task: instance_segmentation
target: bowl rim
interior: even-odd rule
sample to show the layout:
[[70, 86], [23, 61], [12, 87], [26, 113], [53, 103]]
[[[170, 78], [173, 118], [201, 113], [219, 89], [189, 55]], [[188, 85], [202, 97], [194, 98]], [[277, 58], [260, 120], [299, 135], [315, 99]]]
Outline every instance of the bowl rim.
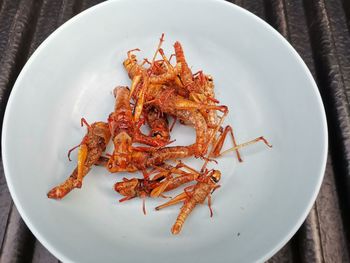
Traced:
[[[30, 230], [39, 241], [56, 257], [63, 262], [74, 262], [60, 252], [49, 242], [46, 239], [34, 225], [29, 218], [17, 197], [16, 192], [12, 183], [6, 154], [7, 150], [7, 137], [9, 132], [7, 128], [16, 95], [20, 90], [20, 84], [23, 77], [32, 63], [52, 40], [64, 30], [72, 24], [76, 23], [80, 18], [86, 15], [97, 11], [105, 6], [118, 2], [127, 1], [125, 0], [110, 0], [90, 7], [69, 19], [52, 32], [38, 47], [26, 62], [16, 80], [11, 91], [6, 107], [2, 127], [2, 136], [1, 140], [2, 148], [2, 156], [4, 172], [8, 188], [15, 205], [22, 218]], [[218, 4], [226, 5], [226, 8], [235, 8], [237, 12], [241, 12], [248, 16], [257, 23], [276, 36], [298, 61], [311, 84], [316, 97], [321, 119], [324, 137], [323, 140], [323, 157], [319, 176], [310, 200], [309, 199], [302, 214], [287, 235], [284, 236], [273, 248], [262, 255], [259, 261], [263, 262], [269, 259], [281, 249], [292, 237], [302, 225], [314, 204], [320, 189], [324, 176], [326, 167], [328, 151], [328, 130], [326, 114], [321, 95], [316, 83], [309, 69], [299, 54], [289, 42], [275, 29], [264, 20], [247, 10], [233, 3], [222, 0], [205, 0], [211, 2]], [[200, 0], [190, 0], [196, 2]]]

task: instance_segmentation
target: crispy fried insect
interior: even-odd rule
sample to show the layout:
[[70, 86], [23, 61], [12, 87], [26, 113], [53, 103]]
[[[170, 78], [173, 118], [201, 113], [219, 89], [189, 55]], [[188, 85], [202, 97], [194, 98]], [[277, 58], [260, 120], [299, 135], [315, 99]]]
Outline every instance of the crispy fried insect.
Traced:
[[[106, 146], [110, 139], [110, 133], [109, 128], [107, 123], [101, 122], [96, 122], [90, 125], [82, 118], [80, 123], [87, 125], [87, 133], [84, 137], [82, 141], [78, 146], [73, 148], [72, 150], [80, 146], [78, 156], [78, 165], [68, 179], [63, 183], [49, 191], [47, 195], [50, 198], [56, 199], [60, 199], [69, 193], [72, 189], [81, 187], [83, 178], [89, 171], [94, 164], [98, 163], [100, 158], [102, 154], [105, 150]], [[69, 157], [71, 150], [70, 150], [67, 157]]]
[[[199, 88], [200, 92], [191, 92], [189, 96], [189, 99], [199, 103], [205, 103], [211, 105], [215, 105], [220, 102], [219, 101], [215, 99], [214, 86], [213, 79], [210, 75], [206, 75], [201, 71], [199, 71], [199, 72], [195, 74], [194, 81], [200, 89]], [[208, 126], [208, 128], [215, 128], [219, 121], [219, 119], [215, 110], [209, 110], [207, 111], [201, 111], [207, 122]]]
[[169, 142], [161, 138], [147, 136], [141, 133], [139, 128], [143, 123], [143, 119], [136, 124], [133, 122], [132, 113], [129, 100], [130, 91], [127, 87], [119, 86], [114, 89], [114, 94], [116, 98], [115, 108], [114, 112], [109, 115], [108, 121], [111, 132], [114, 145], [117, 150], [121, 152], [128, 152], [130, 149], [132, 143], [136, 142], [145, 144], [150, 146], [159, 147], [166, 145]]
[[177, 41], [174, 45], [175, 52], [177, 64], [180, 64], [181, 70], [179, 76], [184, 87], [190, 92], [195, 92], [199, 93], [200, 92], [200, 88], [198, 84], [194, 80], [192, 72], [190, 68], [189, 68], [185, 58], [184, 52], [181, 44]]
[[193, 148], [189, 146], [173, 146], [175, 147], [151, 148], [146, 148], [136, 147], [132, 148], [130, 152], [126, 154], [121, 153], [116, 151], [111, 155], [107, 165], [107, 169], [112, 173], [124, 171], [131, 172], [139, 171], [137, 170], [143, 171], [148, 168], [161, 165], [167, 160], [171, 160], [189, 157], [194, 154]]
[[150, 81], [151, 84], [170, 84], [173, 82], [182, 87], [183, 85], [179, 77], [178, 76], [181, 71], [181, 65], [178, 63], [173, 67], [170, 62], [166, 57], [163, 50], [162, 50], [159, 45], [158, 51], [162, 57], [163, 59], [164, 64], [163, 64], [166, 69], [165, 73], [151, 76]]
[[[134, 49], [127, 52], [127, 57], [124, 61], [123, 64], [130, 78], [134, 82], [135, 77], [140, 77], [146, 73], [149, 77], [149, 83], [154, 84], [163, 84], [168, 83], [176, 79], [177, 76], [180, 71], [180, 64], [173, 67], [170, 63], [165, 57], [161, 48], [161, 46], [164, 40], [164, 34], [162, 34], [157, 48], [151, 63], [145, 59], [143, 64], [140, 65], [135, 54], [132, 53], [135, 51], [140, 51], [140, 49]], [[163, 56], [163, 60], [155, 60], [156, 56], [159, 52]], [[150, 64], [150, 68], [148, 70], [143, 67], [144, 63]]]
[[180, 232], [185, 221], [196, 205], [204, 202], [207, 197], [208, 199], [208, 204], [210, 211], [211, 218], [213, 214], [211, 207], [211, 193], [216, 189], [221, 186], [217, 184], [221, 177], [221, 172], [217, 170], [213, 170], [211, 171], [207, 172], [197, 178], [197, 184], [189, 187], [185, 188], [184, 192], [180, 194], [164, 204], [156, 207], [156, 211], [157, 210], [176, 204], [180, 202], [184, 202], [176, 221], [171, 230], [172, 234], [177, 234]]
[[149, 196], [152, 190], [153, 189], [161, 183], [159, 181], [163, 178], [159, 178], [156, 180], [143, 179], [133, 178], [131, 179], [123, 178], [123, 181], [119, 182], [117, 182], [114, 186], [115, 191], [116, 191], [125, 197], [119, 200], [119, 202], [123, 202], [129, 200], [133, 198], [138, 197], [143, 199], [143, 213], [146, 214], [145, 202], [145, 198]]
[[135, 54], [133, 54], [133, 51], [140, 51], [140, 49], [136, 48], [138, 49], [129, 50], [127, 53], [127, 59], [124, 60], [123, 64], [130, 78], [130, 79], [134, 79], [135, 76], [141, 76], [144, 70], [144, 68], [140, 65], [138, 63], [137, 58]]
[[161, 112], [156, 108], [151, 106], [147, 107], [144, 107], [144, 113], [146, 121], [150, 129], [150, 135], [148, 136], [156, 138], [160, 140], [164, 140], [164, 142], [169, 142], [170, 140], [170, 132], [168, 120], [166, 114]]
[[[175, 167], [165, 164], [161, 166], [155, 167], [154, 170], [158, 170], [162, 171], [158, 173], [151, 179], [148, 178], [149, 175], [145, 176], [147, 178], [142, 179], [134, 178], [131, 179], [123, 178], [123, 181], [115, 183], [114, 190], [125, 197], [118, 201], [123, 202], [129, 200], [133, 198], [138, 197], [143, 199], [143, 211], [146, 215], [145, 202], [145, 197], [166, 197], [163, 193], [174, 189], [186, 183], [198, 179], [199, 174], [181, 162], [179, 162]], [[184, 167], [187, 169], [191, 169], [191, 173], [186, 172], [180, 169]], [[175, 174], [178, 176], [173, 176]]]
[[[165, 178], [159, 185], [154, 187], [150, 194], [151, 197], [157, 197], [162, 196], [163, 193], [169, 191], [173, 190], [186, 183], [191, 182], [197, 179], [200, 175], [200, 173], [199, 173], [190, 167], [179, 161], [177, 165], [174, 167], [169, 166], [165, 169], [161, 167], [157, 168], [164, 169], [162, 174], [161, 172], [160, 175], [164, 177], [165, 175]], [[184, 171], [179, 168], [184, 168], [188, 171], [186, 172]], [[177, 176], [172, 176], [175, 175]]]
[[133, 147], [132, 142], [138, 142], [154, 146], [164, 146], [164, 140], [146, 136], [137, 131], [135, 132], [129, 100], [129, 90], [125, 87], [117, 87], [115, 90], [116, 102], [115, 111], [109, 116], [109, 125], [111, 130], [112, 138], [114, 145], [114, 152], [110, 157], [107, 164], [107, 169], [111, 172], [119, 172], [121, 171], [134, 172], [138, 170], [143, 170], [149, 167], [163, 163], [166, 160], [186, 157], [193, 154], [191, 147], [182, 146], [161, 148], [162, 149], [145, 147]]

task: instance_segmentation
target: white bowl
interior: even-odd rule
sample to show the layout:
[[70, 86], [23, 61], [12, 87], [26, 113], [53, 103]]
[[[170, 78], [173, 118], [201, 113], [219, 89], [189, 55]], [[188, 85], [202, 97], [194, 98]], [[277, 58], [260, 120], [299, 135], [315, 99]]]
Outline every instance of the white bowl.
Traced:
[[[134, 1], [121, 0], [106, 2], [81, 13], [56, 30], [35, 52], [23, 69], [15, 84], [8, 103], [3, 126], [2, 153], [7, 182], [14, 201], [25, 222], [38, 239], [59, 259], [66, 262], [249, 262], [266, 260], [281, 248], [299, 228], [309, 211], [318, 193], [324, 172], [327, 148], [326, 118], [319, 92], [311, 75], [301, 58], [282, 36], [263, 21], [239, 7], [222, 1], [209, 0], [151, 1]], [[210, 219], [208, 208], [204, 205], [196, 208], [185, 224], [180, 236], [172, 236], [170, 230], [179, 210], [179, 205], [157, 212], [152, 208], [164, 200], [147, 200], [148, 215], [143, 216], [139, 199], [119, 204], [120, 197], [111, 187], [126, 174], [109, 174], [105, 169], [95, 167], [85, 179], [81, 190], [74, 190], [61, 201], [51, 200], [46, 197], [47, 190], [67, 178], [76, 164], [66, 159], [67, 150], [80, 142], [86, 130], [78, 125], [82, 116], [90, 122], [107, 119], [114, 106], [112, 90], [118, 84], [131, 85], [122, 64], [128, 50], [137, 47], [143, 50], [137, 54], [140, 58], [152, 56], [162, 31], [166, 34], [163, 48], [168, 55], [173, 51], [172, 45], [176, 39], [181, 41], [194, 72], [200, 69], [214, 75], [218, 100], [229, 106], [230, 114], [225, 123], [233, 125], [239, 143], [264, 134], [274, 146], [271, 150], [259, 144], [241, 150], [245, 162], [238, 163], [233, 153], [221, 159], [217, 167], [223, 174], [222, 187], [213, 194], [214, 217]], [[172, 136], [183, 144], [194, 141], [193, 128], [177, 126]], [[187, 161], [195, 166], [199, 162]]]

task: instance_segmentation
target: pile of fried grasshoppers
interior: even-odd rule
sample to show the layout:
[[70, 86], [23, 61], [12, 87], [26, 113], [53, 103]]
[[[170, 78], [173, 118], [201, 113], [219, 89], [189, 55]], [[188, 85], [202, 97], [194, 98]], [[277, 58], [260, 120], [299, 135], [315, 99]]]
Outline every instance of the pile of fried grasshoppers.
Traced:
[[[110, 173], [142, 171], [143, 179], [135, 178], [130, 179], [124, 178], [114, 186], [115, 191], [124, 196], [120, 202], [138, 197], [143, 199], [143, 211], [146, 215], [145, 204], [146, 197], [166, 197], [163, 193], [177, 188], [189, 182], [195, 182], [195, 184], [185, 188], [183, 192], [155, 209], [158, 210], [177, 203], [184, 202], [180, 212], [171, 230], [174, 235], [179, 233], [186, 219], [196, 205], [202, 203], [207, 199], [211, 217], [213, 215], [211, 207], [211, 195], [215, 189], [221, 187], [218, 183], [222, 173], [218, 170], [207, 170], [207, 163], [227, 152], [235, 151], [239, 162], [242, 160], [238, 149], [260, 141], [271, 147], [267, 140], [262, 136], [241, 144], [237, 145], [231, 126], [222, 127], [224, 120], [228, 113], [227, 106], [221, 105], [215, 97], [213, 78], [200, 71], [193, 74], [186, 61], [182, 46], [179, 42], [175, 42], [174, 47], [175, 53], [167, 59], [161, 46], [164, 40], [163, 33], [151, 62], [145, 58], [140, 64], [134, 53], [140, 49], [134, 49], [127, 52], [127, 56], [123, 64], [132, 82], [130, 87], [119, 86], [114, 89], [115, 103], [114, 111], [108, 116], [108, 122], [97, 122], [90, 124], [82, 117], [81, 126], [86, 125], [87, 133], [79, 145], [68, 151], [68, 159], [73, 150], [79, 147], [76, 167], [68, 179], [48, 192], [47, 197], [60, 200], [75, 188], [81, 188], [83, 179], [94, 165], [104, 165]], [[186, 146], [167, 146], [172, 143], [170, 134], [177, 120], [183, 125], [190, 125], [195, 129], [196, 139], [193, 144]], [[180, 159], [192, 156], [203, 159], [202, 169], [198, 171], [183, 163]], [[223, 152], [221, 150], [228, 133], [232, 139], [233, 147]], [[113, 153], [103, 155], [107, 145], [112, 138], [114, 148]], [[141, 132], [141, 127], [147, 123], [151, 132], [147, 135]], [[176, 165], [166, 164], [166, 160], [178, 160]], [[168, 117], [173, 117], [173, 124], [169, 126]], [[176, 64], [171, 64], [171, 59], [175, 56]], [[134, 143], [144, 144], [148, 146], [135, 146]], [[161, 59], [156, 59], [160, 55]]]

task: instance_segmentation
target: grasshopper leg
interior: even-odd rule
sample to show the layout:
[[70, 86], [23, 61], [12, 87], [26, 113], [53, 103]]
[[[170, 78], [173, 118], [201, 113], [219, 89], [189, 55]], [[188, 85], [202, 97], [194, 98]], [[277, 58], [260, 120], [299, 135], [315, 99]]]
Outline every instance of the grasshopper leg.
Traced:
[[74, 187], [81, 188], [82, 184], [82, 180], [84, 176], [85, 164], [87, 157], [88, 152], [88, 148], [86, 144], [82, 144], [79, 149], [78, 156], [78, 162], [77, 166], [78, 170], [77, 177], [73, 184], [74, 184]]
[[158, 210], [162, 209], [169, 206], [174, 205], [181, 202], [185, 201], [188, 197], [188, 195], [184, 192], [180, 194], [175, 197], [169, 201], [161, 205], [156, 207], [155, 209]]

